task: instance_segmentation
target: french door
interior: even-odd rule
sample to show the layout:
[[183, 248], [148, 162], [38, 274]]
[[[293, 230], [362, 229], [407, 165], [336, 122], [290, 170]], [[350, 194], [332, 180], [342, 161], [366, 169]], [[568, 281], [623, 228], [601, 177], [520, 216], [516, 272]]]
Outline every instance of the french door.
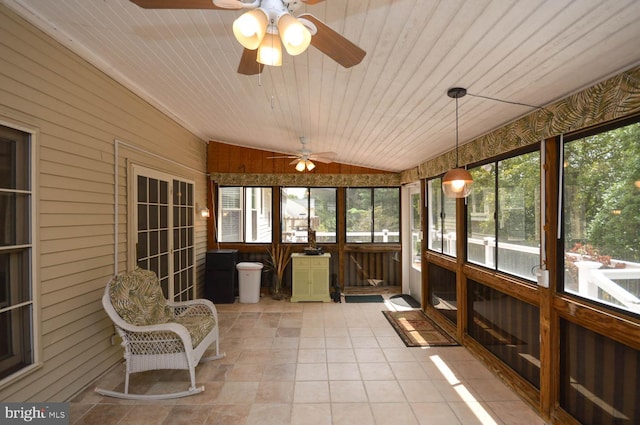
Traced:
[[195, 295], [194, 200], [194, 183], [177, 177], [134, 165], [133, 170], [135, 185], [133, 197], [136, 201], [134, 222], [136, 223], [136, 263], [141, 268], [153, 271], [157, 274], [165, 296], [171, 301], [181, 301], [193, 299]]

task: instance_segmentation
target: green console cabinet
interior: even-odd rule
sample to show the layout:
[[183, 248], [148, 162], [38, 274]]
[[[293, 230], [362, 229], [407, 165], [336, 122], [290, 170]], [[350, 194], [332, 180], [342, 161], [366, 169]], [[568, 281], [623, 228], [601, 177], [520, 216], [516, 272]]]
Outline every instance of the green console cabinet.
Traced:
[[320, 255], [314, 255], [298, 254], [294, 253], [292, 256], [292, 292], [291, 302], [309, 301], [330, 302], [330, 259], [331, 255], [327, 253]]

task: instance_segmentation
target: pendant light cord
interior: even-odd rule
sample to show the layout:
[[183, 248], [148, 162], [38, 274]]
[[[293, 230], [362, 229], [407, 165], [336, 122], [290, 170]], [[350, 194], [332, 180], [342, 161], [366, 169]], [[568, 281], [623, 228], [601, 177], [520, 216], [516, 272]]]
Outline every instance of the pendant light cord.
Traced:
[[458, 149], [458, 141], [459, 137], [458, 130], [459, 125], [458, 124], [459, 120], [458, 113], [458, 97], [455, 98], [456, 104], [456, 168], [459, 168], [459, 159], [458, 154], [459, 156]]
[[457, 87], [453, 87], [448, 90], [447, 93], [448, 96], [455, 99], [456, 103], [456, 163], [456, 167], [454, 168], [459, 168], [459, 146], [458, 148], [459, 142], [459, 108], [458, 99], [465, 96], [467, 94], [467, 90], [465, 88]]
[[481, 95], [474, 94], [467, 92], [468, 95], [474, 97], [501, 102], [504, 103], [516, 105], [529, 107], [539, 109], [546, 112], [550, 114], [554, 114], [552, 112], [545, 108], [541, 106], [528, 104], [519, 102], [505, 100]]

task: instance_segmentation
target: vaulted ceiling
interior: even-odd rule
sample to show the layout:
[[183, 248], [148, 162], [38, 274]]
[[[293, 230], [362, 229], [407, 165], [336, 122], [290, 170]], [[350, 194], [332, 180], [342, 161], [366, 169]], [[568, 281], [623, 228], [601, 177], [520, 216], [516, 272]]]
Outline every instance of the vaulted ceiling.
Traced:
[[[536, 108], [520, 104], [544, 106], [640, 63], [640, 0], [325, 0], [299, 9], [312, 14], [368, 52], [361, 64], [345, 69], [313, 47], [297, 57], [285, 56], [281, 67], [266, 67], [261, 75], [247, 76], [236, 73], [243, 49], [233, 36], [232, 23], [243, 11], [219, 10], [152, 10], [140, 8], [127, 0], [0, 0], [5, 4], [204, 139], [290, 154], [300, 149], [299, 136], [306, 136], [311, 152], [333, 151], [338, 162], [400, 172], [455, 148], [455, 101], [445, 94], [450, 87], [466, 87], [471, 95], [460, 99], [460, 145], [531, 112]], [[504, 103], [484, 97], [499, 99], [517, 103]]]

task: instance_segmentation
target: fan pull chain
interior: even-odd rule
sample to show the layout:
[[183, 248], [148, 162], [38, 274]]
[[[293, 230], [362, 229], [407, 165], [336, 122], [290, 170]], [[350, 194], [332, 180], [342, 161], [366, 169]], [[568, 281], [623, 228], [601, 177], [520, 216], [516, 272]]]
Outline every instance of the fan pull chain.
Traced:
[[273, 95], [271, 97], [271, 109], [274, 109], [274, 105], [275, 99]]

